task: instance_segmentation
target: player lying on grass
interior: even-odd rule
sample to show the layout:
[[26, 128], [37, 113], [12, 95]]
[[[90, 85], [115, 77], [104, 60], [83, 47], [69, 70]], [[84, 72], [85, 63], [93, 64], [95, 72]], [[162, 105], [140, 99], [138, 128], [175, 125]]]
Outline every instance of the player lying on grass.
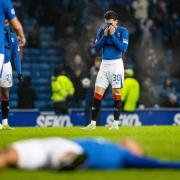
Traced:
[[6, 19], [5, 24], [4, 30], [5, 44], [5, 54], [3, 66], [1, 74], [0, 84], [1, 90], [1, 99], [2, 119], [2, 127], [0, 123], [0, 129], [11, 129], [8, 123], [9, 103], [9, 95], [10, 87], [12, 87], [12, 67], [11, 63], [13, 63], [17, 72], [19, 81], [22, 81], [21, 68], [20, 49], [18, 40], [17, 36], [13, 33], [12, 33], [8, 22]]
[[89, 169], [109, 169], [138, 168], [169, 168], [180, 169], [180, 161], [176, 162], [167, 161], [167, 162], [145, 157], [141, 148], [137, 143], [130, 139], [124, 139], [121, 143], [117, 144], [113, 143], [102, 138], [83, 138], [71, 140], [55, 137], [56, 138], [33, 139], [15, 142], [8, 147], [0, 151], [0, 169], [8, 167], [16, 167], [29, 170], [36, 169], [45, 168], [58, 170]]

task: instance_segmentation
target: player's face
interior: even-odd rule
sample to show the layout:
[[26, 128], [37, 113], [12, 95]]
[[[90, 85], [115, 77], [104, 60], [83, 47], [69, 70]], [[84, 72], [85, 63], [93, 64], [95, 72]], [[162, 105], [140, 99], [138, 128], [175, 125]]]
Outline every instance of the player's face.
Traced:
[[110, 19], [105, 19], [105, 23], [108, 24], [112, 24], [110, 25], [116, 26], [118, 22], [118, 20]]

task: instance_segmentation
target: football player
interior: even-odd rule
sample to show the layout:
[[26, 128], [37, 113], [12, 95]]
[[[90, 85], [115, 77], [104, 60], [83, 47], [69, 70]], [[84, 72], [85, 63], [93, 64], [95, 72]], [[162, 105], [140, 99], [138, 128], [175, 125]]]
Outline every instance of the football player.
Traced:
[[10, 87], [12, 87], [12, 67], [11, 63], [13, 63], [15, 66], [16, 71], [17, 71], [19, 83], [20, 82], [22, 81], [21, 64], [20, 53], [20, 49], [18, 40], [17, 36], [13, 33], [11, 31], [8, 21], [7, 22], [6, 20], [4, 29], [5, 45], [5, 55], [4, 62], [1, 74], [0, 84], [1, 90], [1, 100], [2, 118], [2, 126], [0, 126], [1, 129], [11, 129], [11, 128], [8, 123], [9, 104], [9, 95]]
[[[18, 19], [17, 19], [14, 8], [13, 8], [11, 0], [0, 0], [0, 38], [1, 36], [0, 41], [0, 73], [3, 73], [2, 72], [2, 68], [4, 61], [4, 50], [5, 46], [4, 39], [4, 27], [5, 19], [7, 19], [10, 23], [18, 36], [20, 41], [20, 45], [23, 46], [24, 46], [26, 42], [26, 38], [25, 38], [22, 26]], [[1, 74], [0, 75], [1, 78]]]
[[102, 49], [102, 61], [101, 66], [96, 79], [94, 97], [93, 96], [92, 117], [91, 122], [88, 126], [82, 129], [92, 129], [92, 130], [96, 128], [96, 123], [100, 109], [102, 100], [105, 92], [110, 84], [112, 88], [112, 92], [114, 100], [114, 119], [113, 126], [109, 129], [113, 129], [117, 130], [119, 127], [120, 106], [121, 104], [121, 94], [120, 90], [123, 86], [124, 80], [124, 67], [122, 58], [122, 54], [127, 50], [128, 44], [128, 30], [123, 27], [118, 25], [118, 16], [116, 12], [110, 10], [106, 12], [104, 16], [106, 25], [99, 29], [94, 47], [97, 53]]
[[175, 162], [169, 161], [165, 162], [144, 156], [143, 152], [139, 145], [134, 141], [130, 139], [124, 139], [121, 143], [117, 144], [113, 143], [102, 138], [83, 138], [71, 140], [61, 138], [57, 137], [50, 137], [52, 138], [36, 139], [32, 139], [15, 142], [8, 147], [4, 149], [0, 150], [0, 169], [12, 166], [28, 170], [44, 168], [59, 170], [89, 169], [107, 169], [112, 170], [116, 169], [133, 168], [169, 168], [180, 169], [180, 161]]

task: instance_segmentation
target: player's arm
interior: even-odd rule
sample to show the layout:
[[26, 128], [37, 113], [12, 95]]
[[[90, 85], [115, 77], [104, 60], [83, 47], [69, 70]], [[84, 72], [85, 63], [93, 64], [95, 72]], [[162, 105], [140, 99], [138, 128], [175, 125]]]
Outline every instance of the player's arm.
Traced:
[[20, 50], [19, 43], [17, 38], [13, 33], [12, 36], [14, 40], [12, 50], [11, 57], [11, 61], [14, 63], [16, 71], [18, 75], [18, 76], [19, 81], [21, 77], [22, 79], [22, 75], [21, 60]]
[[23, 28], [20, 22], [17, 18], [13, 18], [10, 22], [10, 23], [16, 32], [20, 39], [20, 44], [18, 45], [23, 46], [26, 44], [26, 39], [24, 33]]
[[20, 46], [24, 46], [26, 42], [26, 39], [24, 33], [23, 28], [21, 24], [17, 18], [16, 15], [15, 11], [11, 2], [11, 0], [5, 0], [3, 6], [4, 4], [4, 11], [6, 19], [8, 19], [8, 20], [16, 32], [20, 39]]
[[103, 48], [104, 45], [107, 37], [104, 33], [103, 31], [102, 33], [103, 29], [102, 28], [98, 31], [96, 39], [94, 46], [94, 47], [97, 53], [98, 52], [99, 52], [101, 48]]
[[140, 157], [131, 153], [127, 153], [124, 161], [125, 164], [124, 164], [126, 168], [167, 168], [180, 169], [180, 162], [174, 161], [162, 161], [155, 159], [147, 157]]
[[112, 40], [117, 49], [118, 49], [123, 52], [125, 52], [127, 50], [128, 44], [128, 30], [124, 30], [123, 34], [122, 35], [122, 42], [115, 34], [115, 33], [110, 36], [112, 36]]

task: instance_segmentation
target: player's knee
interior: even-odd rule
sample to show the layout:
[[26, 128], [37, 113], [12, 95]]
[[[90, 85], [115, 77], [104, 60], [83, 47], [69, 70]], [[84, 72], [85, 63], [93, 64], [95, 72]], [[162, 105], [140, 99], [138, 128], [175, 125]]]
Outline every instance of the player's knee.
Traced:
[[119, 96], [121, 96], [121, 90], [118, 88], [113, 88], [112, 91], [114, 99]]
[[119, 94], [114, 94], [113, 97], [115, 101], [121, 101], [121, 95]]
[[94, 99], [101, 101], [103, 99], [103, 95], [100, 94], [96, 92], [94, 94]]
[[5, 94], [2, 94], [1, 101], [9, 101], [9, 95]]
[[5, 90], [2, 90], [1, 100], [4, 101], [9, 101], [9, 91]]

